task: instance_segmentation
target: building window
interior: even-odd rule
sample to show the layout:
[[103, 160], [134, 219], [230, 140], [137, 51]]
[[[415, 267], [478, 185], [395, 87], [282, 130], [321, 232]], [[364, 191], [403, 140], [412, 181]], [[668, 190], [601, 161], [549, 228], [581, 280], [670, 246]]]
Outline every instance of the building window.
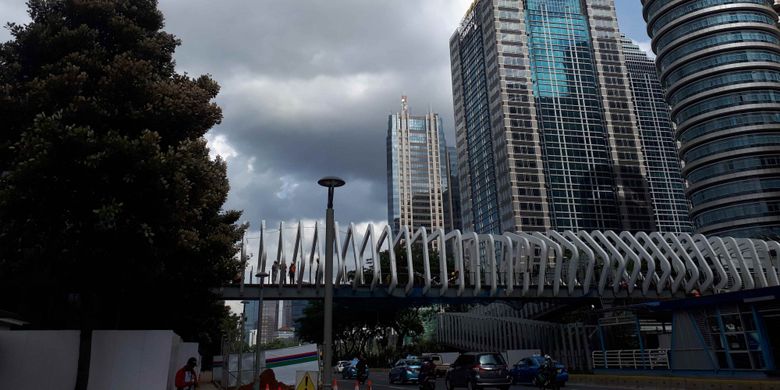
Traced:
[[712, 350], [720, 369], [749, 370], [761, 370], [766, 369], [766, 364], [761, 347], [759, 332], [752, 309], [748, 306], [728, 306], [707, 310], [707, 329], [712, 345]]

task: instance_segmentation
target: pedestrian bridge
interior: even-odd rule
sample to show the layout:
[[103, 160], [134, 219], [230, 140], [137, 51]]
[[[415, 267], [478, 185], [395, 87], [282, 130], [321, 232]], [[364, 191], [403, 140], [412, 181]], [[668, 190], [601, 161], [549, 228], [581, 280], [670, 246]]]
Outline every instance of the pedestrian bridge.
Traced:
[[[655, 299], [718, 294], [780, 285], [778, 274], [780, 249], [779, 242], [740, 238], [705, 236], [697, 234], [598, 231], [524, 232], [497, 234], [463, 233], [457, 230], [446, 232], [441, 229], [430, 232], [423, 228], [413, 232], [404, 228], [395, 236], [389, 227], [376, 228], [371, 224], [359, 230], [353, 223], [342, 231], [336, 223], [334, 254], [334, 298], [401, 298], [425, 300], [472, 299], [517, 299], [601, 297], [612, 298], [629, 297]], [[271, 274], [274, 260], [283, 271], [295, 263], [294, 279], [289, 279], [289, 272], [274, 273], [274, 280], [264, 282], [263, 291], [264, 299], [320, 299], [324, 296], [323, 281], [325, 227], [318, 223], [288, 227], [282, 222], [277, 229], [267, 229], [263, 221], [258, 237], [244, 240], [242, 257], [250, 270], [241, 282], [220, 288], [219, 292], [224, 299], [259, 299], [260, 286], [252, 275], [258, 268]], [[250, 249], [258, 255], [249, 262]]]

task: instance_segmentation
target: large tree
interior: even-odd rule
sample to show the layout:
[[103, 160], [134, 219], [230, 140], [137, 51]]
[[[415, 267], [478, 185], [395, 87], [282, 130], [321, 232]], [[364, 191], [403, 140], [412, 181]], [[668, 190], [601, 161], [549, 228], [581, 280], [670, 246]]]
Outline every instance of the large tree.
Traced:
[[214, 345], [226, 309], [209, 290], [230, 280], [241, 268], [233, 255], [245, 227], [236, 224], [241, 212], [222, 210], [229, 189], [224, 161], [210, 159], [203, 135], [221, 120], [221, 110], [213, 101], [220, 87], [209, 76], [191, 77], [177, 73], [172, 56], [179, 40], [163, 31], [163, 19], [155, 0], [29, 0], [30, 24], [8, 26], [14, 39], [0, 45], [0, 307], [17, 312], [35, 328], [128, 329], [173, 329], [186, 339]]

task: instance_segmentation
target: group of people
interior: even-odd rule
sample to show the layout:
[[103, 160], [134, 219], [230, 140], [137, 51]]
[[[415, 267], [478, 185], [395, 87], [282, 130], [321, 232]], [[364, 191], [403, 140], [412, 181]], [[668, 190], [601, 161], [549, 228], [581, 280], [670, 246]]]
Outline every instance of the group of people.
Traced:
[[[295, 283], [296, 263], [294, 262], [290, 264], [289, 269], [284, 263], [280, 263], [277, 259], [273, 264], [271, 268], [271, 279], [270, 283], [273, 284], [282, 283], [280, 284]], [[287, 278], [289, 275], [289, 279]]]

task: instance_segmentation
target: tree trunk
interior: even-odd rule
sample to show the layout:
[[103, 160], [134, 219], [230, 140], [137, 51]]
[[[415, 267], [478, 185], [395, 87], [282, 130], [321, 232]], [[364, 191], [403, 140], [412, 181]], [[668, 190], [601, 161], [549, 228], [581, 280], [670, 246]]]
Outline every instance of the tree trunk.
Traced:
[[81, 293], [79, 298], [81, 307], [80, 335], [78, 364], [75, 390], [87, 390], [90, 372], [91, 352], [93, 331], [95, 323], [97, 308], [97, 297], [92, 294]]
[[88, 386], [90, 364], [91, 356], [92, 334], [92, 330], [87, 327], [82, 327], [80, 334], [79, 353], [77, 374], [75, 390], [87, 390]]

